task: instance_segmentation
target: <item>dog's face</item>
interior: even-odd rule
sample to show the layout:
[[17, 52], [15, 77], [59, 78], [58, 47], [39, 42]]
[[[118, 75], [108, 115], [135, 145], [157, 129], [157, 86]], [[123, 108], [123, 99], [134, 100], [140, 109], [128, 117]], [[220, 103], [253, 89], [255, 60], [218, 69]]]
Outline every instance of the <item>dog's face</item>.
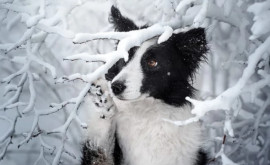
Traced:
[[[203, 28], [199, 28], [197, 29], [193, 29], [184, 33], [174, 34], [166, 41], [160, 44], [157, 44], [157, 38], [152, 39], [145, 42], [139, 47], [132, 48], [129, 52], [130, 57], [127, 63], [122, 59], [117, 62], [108, 72], [106, 75], [107, 80], [112, 82], [111, 87], [114, 94], [118, 99], [125, 100], [135, 100], [147, 97], [153, 97], [162, 100], [166, 103], [177, 106], [181, 106], [186, 102], [184, 97], [192, 95], [193, 89], [190, 83], [190, 79], [192, 79], [194, 73], [198, 67], [199, 63], [204, 57], [204, 56], [207, 51], [207, 45], [205, 37], [205, 33]], [[126, 29], [122, 27], [136, 27], [135, 23], [133, 26], [122, 24], [126, 22], [134, 23], [118, 14], [117, 13], [117, 18], [114, 18], [115, 13], [113, 13], [115, 9], [112, 9], [112, 17], [114, 23], [122, 19], [121, 24], [115, 24], [116, 29]], [[121, 28], [117, 27], [121, 25]]]

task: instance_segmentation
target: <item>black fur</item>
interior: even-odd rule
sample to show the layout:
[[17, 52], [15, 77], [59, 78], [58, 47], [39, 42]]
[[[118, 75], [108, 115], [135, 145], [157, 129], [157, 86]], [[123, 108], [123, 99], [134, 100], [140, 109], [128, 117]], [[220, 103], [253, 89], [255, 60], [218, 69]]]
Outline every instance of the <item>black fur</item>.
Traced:
[[113, 158], [113, 160], [111, 160], [106, 156], [104, 151], [103, 149], [98, 147], [94, 148], [93, 147], [89, 147], [89, 141], [86, 141], [83, 145], [82, 152], [81, 165], [121, 165], [122, 159], [123, 161], [123, 156], [122, 151], [119, 145], [117, 137], [115, 133], [115, 141], [113, 145], [114, 145], [114, 150], [112, 154]]
[[199, 150], [199, 151], [197, 155], [197, 160], [195, 164], [196, 165], [206, 165], [209, 161], [209, 159], [207, 155], [203, 150]]
[[115, 135], [115, 146], [113, 154], [114, 160], [114, 165], [121, 165], [121, 163], [123, 159], [123, 154], [121, 148], [120, 148], [118, 140], [117, 135]]
[[110, 161], [106, 156], [103, 149], [102, 148], [98, 148], [94, 149], [89, 147], [89, 141], [88, 141], [84, 143], [82, 150], [83, 155], [82, 156], [81, 161], [81, 165], [111, 165]]
[[[141, 90], [142, 93], [148, 93], [154, 98], [163, 100], [165, 103], [177, 106], [181, 106], [188, 103], [185, 99], [186, 96], [193, 96], [194, 89], [190, 83], [199, 64], [205, 57], [205, 55], [208, 50], [204, 28], [197, 28], [184, 33], [174, 34], [164, 43], [154, 45], [146, 51], [141, 63], [143, 68], [144, 78]], [[112, 6], [111, 13], [110, 22], [114, 24], [116, 31], [124, 31], [137, 30], [141, 28], [137, 26], [129, 19], [122, 16], [120, 12], [116, 7]], [[114, 66], [110, 68], [108, 72], [105, 76], [108, 81], [111, 81], [121, 70], [127, 63], [121, 58]], [[147, 68], [146, 62], [151, 59], [154, 59], [158, 61], [158, 67], [152, 70]], [[136, 48], [132, 48], [129, 52], [130, 57], [129, 61], [131, 60], [136, 51]], [[170, 78], [166, 78], [170, 72]]]
[[134, 22], [127, 18], [122, 16], [121, 12], [116, 7], [112, 6], [111, 9], [111, 16], [109, 18], [109, 22], [114, 25], [115, 31], [124, 32], [126, 32], [134, 30], [138, 30], [139, 28], [140, 27], [136, 26]]
[[134, 47], [130, 49], [128, 53], [129, 53], [129, 59], [126, 63], [125, 60], [122, 58], [116, 62], [117, 63], [113, 65], [108, 71], [105, 75], [106, 80], [111, 81], [112, 81], [115, 76], [120, 72], [125, 65], [127, 65], [128, 62], [133, 58], [135, 53], [137, 49], [137, 47]]
[[[187, 103], [185, 99], [186, 96], [192, 96], [194, 89], [190, 83], [198, 67], [200, 62], [205, 59], [205, 55], [208, 50], [204, 28], [197, 28], [184, 33], [174, 34], [166, 41], [160, 44], [154, 45], [147, 49], [141, 61], [144, 77], [142, 84], [141, 93], [148, 93], [153, 97], [164, 101], [165, 103], [176, 106], [181, 106]], [[116, 31], [125, 32], [147, 27], [148, 26], [138, 27], [134, 22], [127, 18], [122, 16], [120, 12], [116, 7], [112, 6], [111, 11], [110, 22], [113, 24]], [[104, 155], [104, 153], [101, 149], [93, 150], [90, 149], [84, 144], [83, 151], [82, 165], [92, 165], [94, 161], [99, 161], [101, 165], [106, 164], [107, 159]], [[128, 62], [126, 62], [121, 58], [108, 72], [105, 76], [108, 81], [112, 81], [113, 79]], [[117, 135], [116, 134], [115, 146], [113, 154], [113, 161], [115, 165], [120, 165], [123, 158], [123, 155], [120, 147], [118, 143]], [[208, 160], [207, 154], [200, 150], [199, 149], [196, 163], [193, 165], [206, 165]], [[149, 68], [146, 63], [150, 60], [154, 60], [158, 62], [157, 68]], [[129, 52], [130, 60], [131, 60], [135, 53], [137, 48], [132, 48]]]
[[[109, 22], [114, 25], [115, 31], [124, 32], [126, 32], [134, 30], [142, 29], [147, 27], [147, 25], [140, 27], [139, 27], [132, 21], [128, 18], [123, 16], [122, 15], [118, 8], [117, 8], [113, 6], [111, 8], [111, 14], [109, 18]], [[125, 59], [119, 59], [114, 66], [110, 68], [107, 74], [105, 74], [105, 78], [109, 81], [111, 81], [121, 70], [127, 63], [123, 60]], [[130, 49], [128, 53], [129, 53], [129, 61], [131, 60], [136, 51], [137, 47], [134, 47]]]
[[[195, 72], [198, 67], [200, 62], [204, 59], [207, 51], [207, 45], [205, 37], [205, 33], [203, 28], [196, 28], [198, 29], [193, 29], [185, 33], [173, 34], [167, 41], [160, 44], [154, 45], [147, 49], [143, 56], [141, 60], [141, 65], [143, 70], [144, 78], [142, 84], [141, 93], [149, 93], [152, 97], [163, 100], [165, 103], [177, 106], [181, 106], [187, 102], [185, 99], [186, 96], [192, 96], [194, 89], [190, 83], [190, 79], [192, 79]], [[152, 68], [147, 66], [147, 62], [154, 59], [158, 63], [157, 67]]]
[[105, 75], [106, 80], [110, 81], [114, 80], [113, 79], [121, 70], [126, 64], [127, 63], [123, 60], [125, 59], [121, 59], [117, 61], [108, 71]]

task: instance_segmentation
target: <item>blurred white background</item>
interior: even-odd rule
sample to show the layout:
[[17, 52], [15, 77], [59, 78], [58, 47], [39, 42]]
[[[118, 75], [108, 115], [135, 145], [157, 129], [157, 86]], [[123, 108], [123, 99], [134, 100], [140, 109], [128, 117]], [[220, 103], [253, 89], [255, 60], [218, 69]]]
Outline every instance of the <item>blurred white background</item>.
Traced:
[[[238, 0], [207, 0], [203, 1], [195, 0], [118, 0], [112, 1], [102, 0], [0, 0], [0, 78], [2, 82], [0, 86], [0, 159], [0, 165], [59, 164], [79, 164], [81, 143], [85, 140], [84, 134], [85, 130], [79, 125], [87, 121], [87, 113], [95, 108], [89, 95], [85, 96], [79, 109], [72, 103], [63, 107], [58, 105], [54, 106], [58, 111], [39, 117], [36, 126], [34, 118], [40, 112], [50, 112], [52, 103], [62, 103], [78, 96], [87, 83], [78, 80], [60, 83], [54, 83], [62, 77], [71, 75], [75, 73], [89, 74], [103, 63], [87, 63], [79, 61], [63, 61], [64, 57], [84, 52], [91, 54], [106, 53], [115, 50], [115, 41], [107, 40], [96, 40], [81, 44], [73, 44], [72, 40], [77, 33], [92, 33], [113, 31], [113, 27], [109, 24], [108, 19], [111, 5], [115, 4], [123, 14], [135, 21], [137, 25], [152, 25], [157, 23], [164, 24], [174, 21], [178, 28], [202, 26], [206, 28], [210, 49], [207, 62], [201, 66], [193, 85], [198, 89], [197, 100], [210, 100], [214, 99], [230, 88], [231, 102], [224, 100], [224, 104], [219, 104], [221, 110], [225, 109], [225, 103], [230, 103], [229, 110], [208, 112], [202, 119], [205, 132], [207, 148], [212, 157], [216, 157], [212, 164], [236, 164], [263, 165], [270, 164], [270, 153], [269, 149], [270, 141], [270, 116], [269, 112], [270, 96], [269, 86], [270, 82], [269, 67], [270, 41], [270, 1]], [[74, 111], [78, 112], [79, 122], [76, 117], [67, 126], [66, 132], [50, 133], [55, 128], [63, 126]], [[225, 148], [221, 148], [224, 135], [226, 135]], [[25, 138], [30, 141], [18, 148]], [[244, 83], [242, 87], [236, 86], [240, 81]], [[25, 82], [21, 89], [19, 85], [25, 79]], [[244, 69], [247, 74], [242, 77]], [[88, 129], [95, 126], [89, 124]]]

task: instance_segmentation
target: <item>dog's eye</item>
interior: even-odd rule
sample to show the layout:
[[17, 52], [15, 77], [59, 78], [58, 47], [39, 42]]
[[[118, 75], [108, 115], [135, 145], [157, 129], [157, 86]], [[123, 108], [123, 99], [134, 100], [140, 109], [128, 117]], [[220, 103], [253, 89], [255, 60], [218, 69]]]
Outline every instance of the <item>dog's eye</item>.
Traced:
[[158, 63], [156, 62], [158, 61], [153, 60], [149, 60], [148, 62], [148, 66], [151, 67], [156, 67]]

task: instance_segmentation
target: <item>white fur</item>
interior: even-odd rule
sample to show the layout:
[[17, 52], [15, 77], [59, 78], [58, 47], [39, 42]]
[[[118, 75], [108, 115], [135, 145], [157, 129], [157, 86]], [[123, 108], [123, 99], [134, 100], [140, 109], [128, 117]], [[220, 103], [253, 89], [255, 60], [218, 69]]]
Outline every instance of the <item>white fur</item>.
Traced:
[[110, 118], [101, 119], [102, 112], [92, 111], [91, 112], [89, 119], [87, 123], [90, 128], [91, 129], [87, 129], [87, 139], [90, 139], [90, 143], [89, 145], [95, 149], [95, 148], [99, 147], [104, 149], [106, 155], [109, 156], [110, 156], [113, 151], [114, 145], [113, 146], [114, 140], [115, 124], [114, 124], [112, 119]]
[[[179, 127], [163, 120], [163, 119], [178, 120], [186, 120], [192, 116], [188, 107], [176, 107], [166, 104], [159, 100], [141, 94], [140, 89], [142, 85], [143, 76], [141, 64], [142, 55], [149, 46], [156, 42], [156, 39], [145, 42], [139, 49], [134, 57], [122, 71], [114, 78], [112, 82], [119, 81], [125, 81], [126, 88], [122, 94], [113, 100], [117, 108], [118, 112], [111, 118], [104, 122], [93, 121], [99, 125], [96, 130], [100, 129], [101, 131], [105, 130], [109, 131], [111, 127], [110, 124], [116, 123], [116, 131], [118, 136], [118, 140], [123, 153], [124, 160], [122, 165], [194, 165], [197, 157], [197, 154], [202, 144], [201, 131], [199, 123], [195, 123]], [[108, 138], [108, 134], [104, 133], [99, 136], [102, 142], [106, 143], [106, 138]]]
[[141, 64], [141, 59], [143, 55], [143, 54], [146, 50], [148, 48], [155, 43], [156, 43], [156, 39], [152, 39], [145, 42], [144, 42], [136, 52], [133, 59], [128, 63], [126, 67], [124, 67], [118, 75], [114, 78], [112, 82], [119, 81], [124, 81], [126, 86], [126, 88], [120, 96], [117, 96], [124, 100], [129, 100], [138, 99], [142, 95], [140, 91], [140, 89], [142, 85], [143, 76]]
[[[88, 147], [90, 147], [90, 149], [95, 149], [100, 148], [104, 149], [106, 156], [110, 159], [112, 159], [111, 155], [113, 151], [114, 147], [114, 143], [115, 137], [114, 138], [115, 130], [115, 122], [112, 120], [114, 115], [116, 112], [115, 106], [113, 101], [111, 97], [109, 97], [107, 92], [103, 93], [107, 99], [107, 103], [103, 103], [103, 106], [99, 107], [92, 105], [94, 107], [90, 108], [95, 110], [89, 110], [87, 124], [90, 128], [91, 129], [87, 129], [87, 138], [89, 141]], [[105, 80], [99, 79], [95, 84], [100, 86], [102, 90], [103, 91], [108, 91], [107, 83]], [[92, 97], [92, 102], [99, 102], [96, 97]], [[107, 110], [110, 109], [110, 111]]]
[[118, 137], [121, 148], [125, 159], [124, 161], [124, 165], [193, 165], [196, 160], [197, 153], [202, 144], [201, 139], [201, 133], [199, 123], [190, 124], [190, 125], [179, 127], [162, 120], [165, 118], [175, 120], [184, 120], [192, 116], [189, 109], [178, 108], [165, 104], [158, 100], [151, 98], [147, 98], [147, 99], [135, 102], [129, 102], [114, 100], [119, 111], [115, 117]]

